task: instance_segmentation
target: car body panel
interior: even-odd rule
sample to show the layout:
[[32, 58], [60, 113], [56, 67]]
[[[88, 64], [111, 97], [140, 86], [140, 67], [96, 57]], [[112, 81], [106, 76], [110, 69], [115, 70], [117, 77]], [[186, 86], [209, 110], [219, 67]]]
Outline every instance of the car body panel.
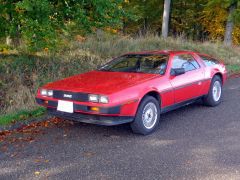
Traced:
[[[39, 93], [41, 89], [49, 89], [57, 91], [61, 91], [71, 93], [80, 93], [105, 95], [108, 96], [109, 103], [97, 103], [86, 101], [81, 101], [68, 99], [65, 101], [72, 101], [75, 107], [81, 107], [80, 109], [76, 108], [73, 113], [89, 114], [93, 115], [119, 117], [125, 117], [129, 119], [135, 119], [130, 117], [134, 117], [137, 111], [139, 105], [146, 94], [154, 93], [159, 99], [160, 108], [166, 111], [172, 107], [184, 104], [194, 99], [204, 96], [208, 93], [210, 86], [212, 77], [217, 74], [221, 75], [223, 84], [224, 84], [227, 78], [227, 72], [223, 62], [212, 66], [206, 66], [199, 55], [210, 56], [190, 51], [169, 51], [165, 50], [163, 51], [149, 51], [130, 53], [127, 54], [168, 54], [169, 58], [166, 71], [164, 75], [157, 74], [141, 73], [119, 72], [114, 72], [98, 71], [96, 70], [66, 78], [55, 82], [49, 83], [40, 88], [37, 93], [36, 98], [40, 105], [50, 108], [55, 109], [60, 99], [51, 97], [43, 96]], [[178, 76], [171, 75], [171, 70], [173, 58], [176, 55], [180, 55], [183, 54], [191, 54], [201, 67], [195, 70], [190, 71]], [[104, 110], [100, 112], [96, 112], [89, 110], [92, 107], [96, 107]], [[107, 111], [110, 109], [114, 109], [114, 107], [119, 107], [119, 111]]]
[[95, 71], [91, 71], [86, 73], [77, 75], [67, 78], [45, 85], [43, 88], [49, 89], [62, 90], [76, 92], [83, 92], [97, 94], [103, 94], [107, 95], [135, 85], [139, 84], [160, 75], [152, 74], [133, 73], [113, 72]]

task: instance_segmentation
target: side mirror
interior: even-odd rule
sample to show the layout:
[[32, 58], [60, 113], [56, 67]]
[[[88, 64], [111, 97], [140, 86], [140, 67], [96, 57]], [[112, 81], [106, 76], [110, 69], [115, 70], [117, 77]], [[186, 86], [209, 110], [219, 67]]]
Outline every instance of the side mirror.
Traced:
[[175, 69], [171, 69], [171, 75], [173, 76], [177, 76], [181, 75], [185, 73], [185, 69], [183, 68], [173, 68]]

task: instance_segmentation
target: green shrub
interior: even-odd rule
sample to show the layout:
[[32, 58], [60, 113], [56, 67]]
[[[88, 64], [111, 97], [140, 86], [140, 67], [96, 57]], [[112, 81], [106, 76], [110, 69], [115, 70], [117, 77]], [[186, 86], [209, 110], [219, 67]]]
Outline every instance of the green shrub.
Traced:
[[11, 49], [11, 47], [5, 44], [0, 44], [0, 52], [2, 52], [7, 51]]

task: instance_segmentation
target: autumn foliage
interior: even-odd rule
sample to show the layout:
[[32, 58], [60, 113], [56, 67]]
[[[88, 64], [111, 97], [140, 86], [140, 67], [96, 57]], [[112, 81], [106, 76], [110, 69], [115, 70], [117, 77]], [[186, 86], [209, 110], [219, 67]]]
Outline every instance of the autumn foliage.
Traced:
[[[84, 37], [91, 33], [96, 33], [100, 30], [106, 31], [115, 34], [120, 34], [136, 36], [137, 35], [145, 36], [147, 34], [152, 33], [160, 35], [161, 31], [163, 8], [164, 0], [157, 1], [153, 0], [144, 1], [140, 0], [76, 0], [18, 0], [0, 0], [0, 38], [2, 38], [2, 43], [6, 39], [7, 44], [16, 47], [23, 46], [32, 51], [40, 51], [48, 49], [50, 51], [56, 50], [59, 46], [66, 45], [66, 41], [70, 41], [72, 39], [76, 39], [82, 41], [79, 37]], [[209, 0], [182, 0], [180, 1], [171, 1], [171, 5], [169, 29], [169, 35], [174, 37], [179, 36], [186, 38], [200, 41], [211, 40], [216, 41], [224, 39], [224, 34], [226, 30], [226, 23], [231, 20], [234, 24], [233, 41], [236, 46], [240, 43], [240, 6], [239, 0]], [[234, 11], [229, 11], [232, 6]]]

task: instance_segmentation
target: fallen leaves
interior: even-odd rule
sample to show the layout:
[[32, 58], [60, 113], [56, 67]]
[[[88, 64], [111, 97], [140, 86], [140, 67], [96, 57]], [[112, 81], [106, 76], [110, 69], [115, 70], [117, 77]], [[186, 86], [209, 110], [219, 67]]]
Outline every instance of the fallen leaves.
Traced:
[[39, 171], [35, 171], [34, 174], [36, 175], [40, 175], [40, 172]]
[[33, 162], [37, 163], [41, 161], [40, 159], [33, 160], [35, 161]]
[[34, 162], [37, 163], [48, 163], [49, 161], [50, 160], [46, 160], [42, 158], [38, 158], [40, 159], [35, 159]]
[[85, 152], [82, 154], [86, 157], [92, 157], [97, 153], [93, 152]]
[[14, 153], [9, 156], [11, 157], [15, 157], [17, 154], [17, 152], [14, 152]]
[[[63, 127], [68, 124], [68, 125], [73, 123], [72, 122], [61, 120], [63, 119], [56, 118], [52, 118], [45, 121], [32, 123], [28, 125], [25, 125], [17, 129], [11, 131], [7, 130], [0, 132], [0, 141], [1, 145], [0, 148], [0, 152], [6, 153], [9, 149], [14, 149], [11, 147], [14, 147], [16, 151], [21, 151], [18, 149], [24, 147], [24, 143], [31, 143], [35, 142], [37, 137], [40, 137], [38, 136], [46, 133], [46, 128], [59, 127]], [[18, 154], [14, 153], [8, 153], [10, 157], [14, 157]], [[67, 131], [68, 130], [64, 129], [63, 137], [67, 137]], [[48, 162], [48, 159], [44, 161]]]
[[57, 124], [62, 122], [60, 119], [56, 118], [52, 118], [45, 121], [40, 122], [32, 123], [28, 125], [25, 125], [17, 129], [11, 131], [7, 130], [0, 132], [0, 142], [4, 141], [7, 137], [9, 137], [13, 135], [19, 134], [26, 135], [31, 135], [33, 136], [28, 137], [24, 138], [25, 137], [13, 137], [8, 139], [10, 143], [14, 143], [17, 141], [22, 141], [31, 142], [34, 140], [34, 136], [32, 135], [35, 135], [41, 134], [42, 131], [41, 128], [45, 128], [50, 127]]
[[0, 136], [2, 136], [6, 135], [10, 133], [11, 132], [7, 130], [5, 131], [0, 132]]

